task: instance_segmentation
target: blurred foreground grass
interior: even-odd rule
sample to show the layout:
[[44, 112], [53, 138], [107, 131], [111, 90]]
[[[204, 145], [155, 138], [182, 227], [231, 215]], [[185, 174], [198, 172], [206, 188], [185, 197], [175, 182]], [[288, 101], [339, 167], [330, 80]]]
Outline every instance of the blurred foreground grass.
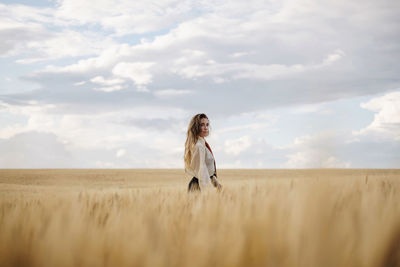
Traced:
[[398, 266], [400, 261], [400, 170], [345, 170], [335, 169], [313, 170], [220, 170], [219, 177], [224, 189], [220, 194], [212, 190], [198, 194], [187, 194], [188, 181], [182, 170], [98, 170], [0, 170], [0, 266], [247, 266]]

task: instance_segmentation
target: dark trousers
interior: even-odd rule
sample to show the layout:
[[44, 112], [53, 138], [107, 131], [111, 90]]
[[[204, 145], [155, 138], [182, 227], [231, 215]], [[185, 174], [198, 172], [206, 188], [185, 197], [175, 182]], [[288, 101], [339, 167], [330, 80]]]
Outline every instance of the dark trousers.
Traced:
[[193, 177], [188, 186], [188, 192], [191, 192], [200, 191], [199, 181], [198, 178], [194, 177]]

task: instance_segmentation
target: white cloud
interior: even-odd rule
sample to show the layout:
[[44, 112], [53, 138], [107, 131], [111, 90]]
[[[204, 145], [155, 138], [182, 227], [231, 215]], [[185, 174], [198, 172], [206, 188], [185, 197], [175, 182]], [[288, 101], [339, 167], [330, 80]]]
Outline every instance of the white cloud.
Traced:
[[52, 133], [59, 137], [60, 139], [68, 141], [70, 146], [90, 149], [98, 147], [109, 148], [113, 148], [119, 146], [128, 140], [132, 140], [144, 134], [140, 132], [133, 133], [128, 131], [124, 127], [116, 125], [109, 126], [108, 120], [113, 121], [110, 118], [116, 119], [124, 113], [117, 114], [117, 112], [111, 113], [84, 115], [71, 115], [59, 114], [55, 113], [56, 105], [34, 104], [27, 106], [16, 106], [6, 105], [4, 112], [9, 112], [13, 114], [19, 114], [27, 117], [27, 123], [24, 125], [20, 124], [16, 124], [6, 127], [0, 129], [0, 138], [10, 138], [15, 135], [26, 132], [33, 131]]
[[61, 0], [55, 16], [71, 24], [76, 25], [95, 24], [99, 25], [105, 29], [114, 31], [119, 36], [129, 34], [140, 34], [160, 30], [170, 26], [178, 22], [187, 17], [186, 13], [190, 10], [189, 1], [163, 0], [134, 1], [134, 2], [119, 0], [87, 1], [69, 0]]
[[[169, 0], [139, 1], [107, 0], [97, 1], [60, 0], [51, 8], [35, 8], [22, 5], [0, 5], [0, 55], [5, 58], [4, 76], [14, 79], [6, 84], [8, 93], [17, 88], [24, 94], [0, 94], [5, 104], [2, 109], [0, 137], [10, 138], [22, 132], [44, 130], [55, 134], [67, 148], [80, 152], [91, 151], [99, 166], [129, 166], [129, 161], [142, 166], [178, 166], [182, 161], [178, 149], [168, 150], [169, 141], [181, 149], [182, 135], [193, 112], [202, 111], [220, 118], [233, 117], [232, 124], [223, 121], [215, 132], [217, 148], [226, 160], [224, 167], [236, 162], [248, 166], [278, 166], [282, 161], [272, 145], [257, 139], [282, 129], [269, 127], [273, 122], [267, 115], [271, 108], [297, 105], [291, 111], [302, 114], [299, 118], [321, 113], [325, 104], [332, 100], [379, 93], [399, 87], [397, 58], [399, 49], [397, 4], [390, 0], [366, 0], [360, 10], [360, 2], [300, 0], [268, 1], [257, 0], [228, 2], [221, 0], [187, 1]], [[288, 160], [285, 166], [347, 166], [351, 161], [335, 151], [333, 143], [343, 149], [343, 144], [311, 132], [310, 139], [300, 138], [285, 151]], [[396, 100], [384, 98], [361, 105], [376, 113], [373, 123], [354, 134], [361, 142], [347, 144], [356, 146], [373, 136], [385, 139], [387, 148], [399, 143], [398, 96], [392, 96]], [[114, 164], [115, 152], [122, 147], [128, 152]], [[26, 119], [12, 122], [13, 111]], [[304, 135], [304, 129], [293, 129], [293, 135]], [[19, 77], [27, 84], [14, 86]], [[15, 59], [18, 63], [31, 63], [27, 67], [14, 64]], [[261, 111], [258, 116], [241, 114]], [[146, 155], [137, 160], [138, 150]], [[254, 150], [263, 160], [251, 155]], [[225, 141], [235, 147], [226, 149]], [[336, 124], [333, 113], [332, 117], [332, 129]], [[369, 163], [379, 157], [371, 156]], [[286, 113], [279, 119], [286, 120]]]
[[26, 5], [18, 4], [4, 4], [0, 3], [0, 14], [1, 14], [0, 18], [2, 18], [0, 25], [0, 30], [5, 22], [13, 23], [15, 22], [19, 22], [23, 24], [30, 24], [34, 22], [45, 24], [46, 23], [54, 23], [54, 17], [52, 16], [54, 13], [54, 9], [49, 7], [34, 7]]
[[74, 83], [75, 86], [80, 86], [86, 84], [86, 81], [82, 81]]
[[111, 79], [106, 79], [102, 76], [97, 76], [93, 78], [90, 81], [93, 83], [104, 85], [114, 85], [124, 83], [124, 80], [122, 79], [117, 78]]
[[65, 58], [87, 56], [99, 54], [105, 48], [114, 44], [112, 40], [101, 35], [92, 33], [83, 33], [69, 30], [65, 30], [61, 32], [53, 33], [46, 39], [30, 40], [27, 41], [24, 46], [24, 50], [29, 52], [26, 57], [17, 60], [16, 62], [26, 64], [41, 61]]
[[112, 85], [114, 86], [100, 87], [96, 87], [92, 89], [96, 91], [111, 92], [118, 91], [124, 88], [120, 85]]
[[117, 76], [131, 79], [135, 84], [138, 91], [142, 91], [144, 92], [148, 91], [146, 86], [152, 82], [152, 75], [149, 69], [156, 63], [150, 62], [134, 62], [132, 63], [124, 62], [119, 63], [113, 68], [112, 73]]
[[119, 158], [124, 156], [125, 154], [126, 156], [126, 150], [124, 149], [119, 149], [116, 153], [116, 157]]
[[12, 4], [8, 5], [0, 4], [0, 36], [3, 41], [0, 47], [0, 55], [5, 56], [18, 56], [16, 63], [31, 64], [36, 62], [64, 58], [85, 56], [98, 54], [107, 47], [113, 44], [112, 39], [91, 31], [77, 31], [66, 28], [58, 28], [57, 24], [60, 22], [56, 17], [54, 8], [43, 8]]
[[365, 109], [375, 112], [374, 118], [373, 122], [366, 127], [358, 131], [353, 132], [355, 136], [366, 136], [370, 135], [374, 136], [378, 138], [388, 138], [400, 141], [400, 91], [388, 93], [380, 97], [377, 97], [372, 99], [366, 103], [361, 103], [360, 106]]
[[316, 150], [306, 150], [308, 151], [298, 152], [291, 154], [287, 155], [288, 161], [281, 166], [287, 168], [350, 168], [350, 162], [344, 162], [338, 159], [333, 156], [327, 155], [320, 151]]
[[187, 57], [176, 60], [176, 65], [172, 70], [183, 77], [191, 79], [195, 79], [199, 77], [205, 77], [210, 76], [219, 81], [223, 81], [219, 76], [227, 76], [228, 79], [249, 79], [264, 80], [281, 79], [291, 75], [309, 71], [313, 71], [328, 66], [341, 58], [343, 53], [340, 51], [335, 51], [335, 53], [329, 55], [320, 63], [307, 65], [299, 64], [288, 65], [278, 64], [255, 64], [238, 62], [230, 63], [219, 63], [213, 60], [208, 59], [204, 57], [202, 62], [196, 61], [198, 62], [189, 61]]
[[[255, 108], [274, 105], [281, 105], [305, 102], [328, 101], [350, 95], [363, 94], [378, 90], [374, 85], [367, 90], [363, 85], [371, 71], [362, 68], [375, 65], [355, 60], [357, 51], [354, 46], [364, 42], [342, 42], [348, 38], [346, 29], [352, 29], [353, 21], [347, 21], [342, 25], [331, 25], [323, 15], [314, 17], [309, 14], [322, 9], [321, 4], [313, 1], [299, 2], [286, 1], [281, 4], [256, 1], [246, 4], [235, 2], [228, 6], [220, 1], [204, 1], [197, 3], [186, 1], [163, 1], [154, 7], [154, 2], [137, 2], [133, 4], [120, 1], [103, 1], [94, 7], [89, 3], [70, 0], [61, 2], [57, 7], [58, 20], [64, 20], [69, 23], [87, 26], [89, 29], [92, 24], [105, 26], [104, 18], [125, 18], [131, 10], [133, 15], [139, 9], [141, 14], [148, 14], [142, 10], [148, 8], [152, 14], [162, 17], [163, 13], [178, 9], [180, 14], [186, 14], [171, 27], [166, 25], [162, 33], [149, 36], [127, 36], [128, 44], [107, 45], [98, 52], [98, 56], [87, 58], [66, 66], [48, 66], [34, 78], [46, 84], [45, 77], [52, 73], [56, 73], [63, 77], [69, 74], [109, 77], [119, 75], [120, 78], [132, 80], [138, 91], [147, 91], [155, 87], [161, 92], [166, 84], [175, 90], [201, 90], [210, 93], [211, 88], [219, 87], [224, 90], [214, 90], [216, 101], [222, 101], [228, 90], [246, 92], [251, 89], [253, 93], [248, 95], [249, 107], [255, 102], [259, 102]], [[350, 12], [343, 3], [329, 3], [331, 19], [342, 15], [339, 11]], [[104, 85], [96, 88], [105, 91], [113, 91], [121, 88], [111, 85]], [[98, 31], [118, 43], [113, 33]], [[151, 66], [129, 66], [124, 64], [140, 64], [143, 63], [155, 63]], [[135, 28], [134, 22], [129, 22], [126, 27]], [[187, 87], [188, 78], [195, 88]], [[268, 98], [270, 102], [261, 103], [261, 98]], [[284, 39], [288, 36], [294, 36], [288, 43]], [[353, 12], [354, 4], [349, 4], [349, 9]], [[364, 72], [360, 75], [354, 75], [356, 71]], [[349, 82], [351, 88], [343, 87]], [[128, 71], [122, 67], [133, 67]], [[108, 27], [112, 31], [118, 28]], [[362, 32], [359, 36], [367, 36]], [[306, 89], [308, 97], [303, 93]], [[377, 21], [383, 24], [387, 21]], [[238, 95], [233, 100], [238, 101]], [[167, 11], [159, 7], [166, 7]]]
[[191, 94], [194, 92], [191, 90], [185, 90], [167, 89], [163, 89], [165, 90], [160, 90], [154, 91], [154, 95], [161, 97], [176, 96], [183, 95]]
[[129, 56], [132, 52], [130, 46], [126, 44], [115, 44], [103, 49], [99, 55], [85, 59], [81, 59], [74, 63], [69, 65], [63, 66], [48, 65], [42, 70], [34, 72], [34, 75], [47, 74], [79, 74], [94, 73], [97, 71], [110, 71], [115, 64], [123, 57]]
[[254, 51], [250, 51], [252, 52], [236, 52], [229, 55], [229, 56], [233, 58], [237, 58], [244, 57], [244, 56], [254, 54]]
[[270, 122], [261, 122], [246, 124], [237, 126], [233, 126], [220, 129], [219, 128], [216, 132], [216, 134], [224, 134], [228, 132], [249, 131], [247, 130], [250, 130], [255, 131], [264, 129], [270, 127], [274, 122], [272, 121], [268, 121]]
[[[248, 132], [255, 133], [261, 132], [265, 133], [273, 130], [272, 128], [279, 118], [279, 115], [271, 114], [269, 110], [262, 110], [254, 112], [245, 112], [238, 115], [230, 116], [229, 118], [225, 118], [221, 121], [219, 123], [224, 125], [220, 125], [218, 129], [212, 130], [212, 136], [222, 136], [235, 134], [242, 135], [248, 133]], [[212, 127], [214, 122], [211, 122]]]
[[294, 142], [286, 147], [280, 148], [283, 149], [292, 151], [291, 153], [286, 155], [288, 160], [280, 166], [284, 168], [348, 168], [352, 165], [350, 162], [342, 160], [335, 155], [337, 153], [337, 149], [340, 149], [341, 141], [334, 132], [321, 132], [314, 135], [307, 135], [295, 138]]
[[[27, 124], [17, 123], [6, 126], [0, 128], [0, 138], [8, 139], [18, 134], [30, 131], [52, 133], [62, 140], [68, 142], [68, 146], [83, 150], [100, 148], [105, 149], [115, 149], [133, 142], [139, 142], [149, 144], [154, 142], [154, 135], [156, 136], [160, 133], [159, 129], [142, 128], [141, 125], [137, 125], [129, 123], [129, 119], [149, 120], [162, 119], [182, 120], [188, 116], [184, 110], [177, 108], [147, 107], [140, 107], [122, 108], [112, 111], [107, 111], [90, 114], [60, 114], [57, 110], [57, 106], [53, 104], [43, 104], [30, 101], [30, 104], [25, 106], [13, 105], [5, 103], [1, 103], [0, 115], [4, 116], [8, 113], [26, 117]], [[163, 149], [169, 149], [166, 141], [166, 145]]]
[[125, 83], [125, 81], [124, 79], [116, 78], [106, 79], [102, 76], [97, 76], [89, 80], [92, 81], [90, 82], [100, 85], [104, 85], [101, 87], [94, 87], [93, 90], [100, 91], [108, 92], [112, 92], [121, 90], [127, 86], [120, 85], [122, 84], [120, 83]]
[[327, 108], [325, 108], [326, 104], [326, 102], [321, 102], [323, 103], [309, 104], [304, 104], [293, 107], [291, 113], [296, 114], [304, 114], [315, 113], [327, 115], [332, 114], [333, 111]]
[[28, 51], [29, 52], [28, 48], [26, 46], [27, 40], [38, 41], [49, 38], [51, 34], [47, 32], [43, 26], [37, 23], [22, 23], [18, 21], [12, 20], [11, 18], [5, 19], [0, 18], [0, 36], [2, 40], [0, 44], [0, 56], [5, 57], [11, 56], [15, 56]]
[[46, 133], [34, 131], [29, 131], [31, 132], [20, 133], [6, 140], [0, 140], [0, 151], [7, 151], [7, 153], [0, 153], [0, 168], [45, 168], [82, 167], [86, 166], [73, 157], [73, 156], [65, 147], [56, 135], [50, 133]]
[[329, 55], [324, 59], [323, 63], [327, 65], [331, 64], [336, 61], [340, 60], [345, 54], [342, 50], [338, 49], [335, 52]]
[[249, 148], [251, 146], [252, 142], [250, 136], [246, 136], [248, 135], [244, 136], [243, 136], [237, 139], [230, 139], [225, 141], [224, 144], [224, 150], [226, 154], [237, 156], [242, 152]]
[[[0, 128], [0, 138], [9, 138], [13, 136], [24, 132], [31, 131], [48, 132], [49, 121], [46, 120], [46, 113], [54, 109], [56, 105], [52, 104], [40, 104], [33, 100], [27, 102], [24, 106], [11, 105], [7, 103], [0, 103], [2, 108], [0, 114], [7, 116], [7, 114], [27, 116], [29, 118], [26, 124], [16, 123]], [[36, 123], [40, 123], [40, 127], [36, 127]]]

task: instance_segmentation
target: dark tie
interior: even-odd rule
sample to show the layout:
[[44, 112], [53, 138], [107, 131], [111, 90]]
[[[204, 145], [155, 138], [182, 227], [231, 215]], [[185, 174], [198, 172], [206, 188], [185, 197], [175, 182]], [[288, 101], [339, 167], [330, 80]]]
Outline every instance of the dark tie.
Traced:
[[[214, 154], [213, 153], [211, 149], [211, 148], [207, 142], [205, 140], [205, 144], [207, 148], [208, 148], [212, 155]], [[217, 177], [216, 164], [215, 159], [213, 155], [214, 161], [214, 164], [215, 174]]]

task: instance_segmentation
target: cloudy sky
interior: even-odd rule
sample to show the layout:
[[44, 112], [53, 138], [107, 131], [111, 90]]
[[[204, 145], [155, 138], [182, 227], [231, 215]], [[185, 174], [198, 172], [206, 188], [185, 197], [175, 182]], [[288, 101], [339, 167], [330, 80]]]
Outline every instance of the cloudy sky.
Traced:
[[400, 168], [400, 0], [284, 0], [280, 1], [168, 0], [55, 0], [15, 1], [1, 0], [0, 9], [0, 168], [182, 168], [185, 137], [188, 123], [194, 114], [203, 112], [208, 115], [212, 128], [209, 138], [219, 168]]

